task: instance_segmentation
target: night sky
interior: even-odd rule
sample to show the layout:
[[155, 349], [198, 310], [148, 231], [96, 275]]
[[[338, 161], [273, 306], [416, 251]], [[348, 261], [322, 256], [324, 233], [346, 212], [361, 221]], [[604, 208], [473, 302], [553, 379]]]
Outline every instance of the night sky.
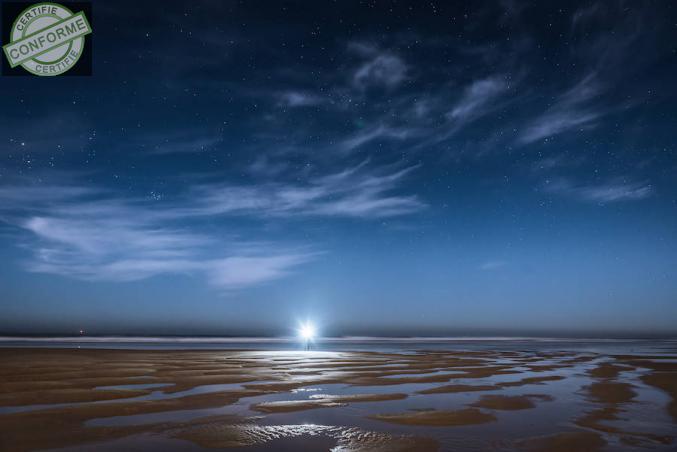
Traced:
[[312, 319], [324, 335], [582, 334], [668, 334], [677, 332], [677, 7], [674, 1], [523, 2], [506, 0], [455, 2], [282, 2], [92, 2], [92, 77], [0, 77], [0, 332], [7, 334], [155, 334], [289, 335], [301, 320]]

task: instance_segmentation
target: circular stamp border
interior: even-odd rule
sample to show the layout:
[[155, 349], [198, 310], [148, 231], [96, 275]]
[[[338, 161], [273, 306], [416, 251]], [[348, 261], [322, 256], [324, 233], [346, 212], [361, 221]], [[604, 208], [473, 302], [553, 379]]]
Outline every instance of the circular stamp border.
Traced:
[[[25, 64], [21, 64], [22, 68], [32, 74], [38, 76], [57, 76], [62, 74], [73, 68], [77, 63], [84, 52], [85, 40], [85, 36], [75, 39], [81, 39], [83, 44], [82, 48], [77, 57], [69, 67], [62, 71], [57, 73], [41, 73], [33, 70], [25, 66]], [[13, 23], [10, 29], [10, 43], [11, 41], [11, 35], [16, 26], [17, 23], [22, 16], [29, 10], [38, 6], [45, 5], [58, 6], [56, 7], [62, 8], [72, 15], [74, 15], [72, 10], [58, 3], [52, 2], [41, 2], [30, 5], [19, 13]], [[72, 40], [69, 46], [69, 52], [72, 47]], [[67, 54], [59, 60], [60, 62]], [[52, 65], [56, 63], [48, 63]]]

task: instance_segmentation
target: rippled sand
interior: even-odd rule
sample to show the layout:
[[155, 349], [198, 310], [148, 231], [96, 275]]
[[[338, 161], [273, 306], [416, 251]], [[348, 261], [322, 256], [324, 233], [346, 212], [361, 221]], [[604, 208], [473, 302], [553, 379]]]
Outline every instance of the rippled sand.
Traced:
[[677, 427], [677, 356], [605, 355], [588, 352], [479, 351], [424, 351], [413, 353], [351, 352], [53, 350], [46, 349], [1, 349], [0, 354], [0, 451], [55, 450], [125, 450], [133, 447], [142, 450], [151, 442], [156, 450], [187, 451], [238, 448], [245, 450], [419, 451], [438, 450], [674, 450]]
[[412, 425], [439, 426], [456, 426], [481, 424], [498, 420], [494, 415], [472, 408], [463, 409], [454, 411], [434, 410], [415, 411], [397, 414], [384, 414], [371, 417], [378, 420], [399, 424]]

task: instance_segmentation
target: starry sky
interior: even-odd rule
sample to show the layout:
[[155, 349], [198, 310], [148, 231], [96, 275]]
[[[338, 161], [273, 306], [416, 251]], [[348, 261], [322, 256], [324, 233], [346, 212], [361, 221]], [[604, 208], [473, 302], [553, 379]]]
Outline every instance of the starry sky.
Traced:
[[555, 335], [672, 334], [677, 330], [677, 6], [673, 1], [448, 1], [92, 2], [92, 77], [0, 77], [0, 332], [7, 334], [72, 334], [81, 329], [93, 334], [286, 335], [303, 319], [313, 320], [323, 335], [393, 335], [526, 334]]

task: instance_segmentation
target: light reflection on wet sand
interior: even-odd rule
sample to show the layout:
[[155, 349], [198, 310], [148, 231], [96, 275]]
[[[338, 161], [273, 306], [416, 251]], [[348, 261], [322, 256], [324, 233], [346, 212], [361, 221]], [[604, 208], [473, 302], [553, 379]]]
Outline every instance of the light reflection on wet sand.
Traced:
[[253, 351], [169, 351], [0, 349], [0, 450], [135, 450], [191, 451], [237, 447], [241, 450], [310, 450], [447, 450], [564, 450], [573, 447], [583, 450], [672, 450], [677, 422], [671, 415], [677, 378], [677, 356], [615, 355], [584, 351], [536, 350], [435, 350], [415, 352]]

